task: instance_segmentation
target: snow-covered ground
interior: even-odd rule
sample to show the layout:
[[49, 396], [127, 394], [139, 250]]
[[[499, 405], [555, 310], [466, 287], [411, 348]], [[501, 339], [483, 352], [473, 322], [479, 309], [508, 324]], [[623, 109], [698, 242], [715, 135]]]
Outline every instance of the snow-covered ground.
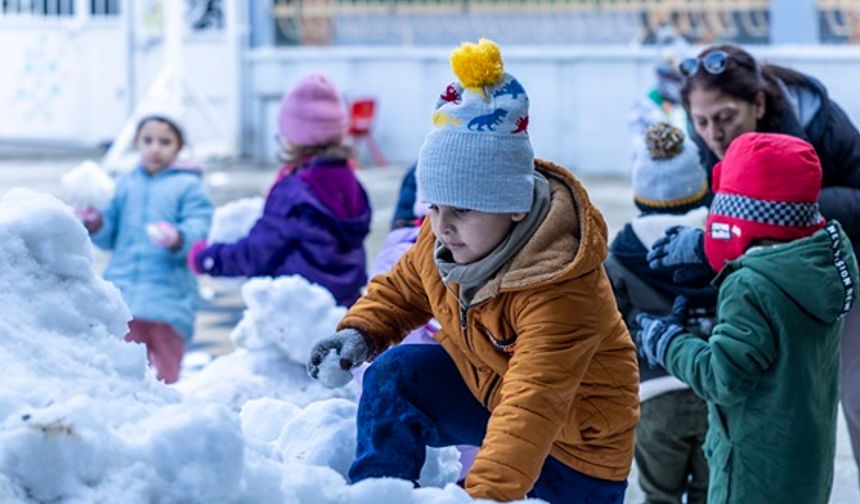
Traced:
[[[331, 332], [342, 313], [326, 291], [297, 278], [252, 281], [243, 289], [250, 305], [234, 336], [239, 350], [217, 359], [173, 388], [157, 382], [146, 365], [144, 347], [122, 341], [129, 313], [116, 289], [93, 272], [93, 253], [87, 234], [68, 207], [53, 197], [21, 189], [0, 195], [0, 323], [0, 484], [0, 502], [127, 502], [184, 502], [343, 504], [461, 503], [471, 501], [462, 489], [452, 484], [461, 469], [455, 448], [430, 450], [421, 482], [426, 486], [416, 491], [410, 482], [392, 479], [367, 481], [349, 487], [344, 477], [354, 455], [356, 406], [353, 389], [328, 390], [308, 380], [298, 359], [304, 340]], [[287, 299], [301, 299], [304, 308], [287, 308], [273, 318], [273, 307]]]
[[[42, 197], [21, 193], [3, 196], [0, 212], [0, 368], [0, 502], [295, 502], [451, 503], [468, 501], [459, 488], [413, 490], [404, 482], [373, 481], [347, 488], [342, 472], [349, 462], [354, 438], [354, 388], [330, 391], [307, 382], [301, 365], [290, 357], [289, 335], [255, 342], [258, 333], [273, 335], [279, 331], [324, 332], [326, 323], [310, 323], [301, 315], [267, 309], [252, 283], [246, 289], [248, 312], [233, 334], [239, 350], [212, 362], [201, 372], [188, 374], [174, 387], [163, 386], [147, 373], [143, 348], [120, 341], [127, 315], [114, 289], [92, 274], [92, 253], [65, 207]], [[61, 176], [81, 159], [8, 160], [0, 158], [0, 195], [13, 186], [27, 186], [62, 196]], [[402, 169], [359, 171], [374, 204], [374, 227], [368, 243], [369, 258], [374, 256], [385, 236]], [[628, 180], [619, 178], [587, 178], [584, 182], [614, 231], [633, 213]], [[833, 504], [860, 503], [857, 475], [843, 419], [840, 415]], [[244, 170], [233, 172], [231, 185], [212, 190], [219, 203], [266, 192], [274, 171]], [[439, 484], [452, 478], [454, 453], [433, 453], [428, 473]], [[298, 283], [280, 285], [267, 295], [275, 299], [320, 300]], [[642, 502], [633, 472], [627, 502]], [[198, 361], [197, 367], [207, 365], [208, 357]], [[217, 332], [206, 321], [206, 333]], [[217, 319], [204, 313], [202, 319]]]

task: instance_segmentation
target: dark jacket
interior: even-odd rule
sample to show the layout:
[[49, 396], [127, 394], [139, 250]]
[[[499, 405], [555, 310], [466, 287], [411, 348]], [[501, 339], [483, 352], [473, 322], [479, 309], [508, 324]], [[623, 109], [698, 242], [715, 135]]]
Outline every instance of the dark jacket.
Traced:
[[[690, 299], [691, 307], [690, 330], [703, 335], [707, 334], [709, 324], [713, 317], [717, 291], [706, 280], [692, 285], [681, 285], [673, 282], [671, 273], [650, 270], [646, 257], [649, 249], [642, 241], [642, 237], [634, 228], [640, 229], [648, 227], [652, 236], [660, 236], [667, 228], [677, 225], [702, 228], [708, 211], [702, 208], [679, 216], [664, 214], [638, 217], [624, 227], [612, 241], [605, 266], [610, 279], [619, 309], [632, 334], [640, 329], [634, 320], [639, 313], [668, 314], [671, 310], [675, 297], [682, 295]], [[657, 380], [669, 376], [665, 369], [657, 365], [652, 366], [639, 354], [640, 381], [644, 384], [640, 387], [640, 399], [644, 401], [665, 392], [685, 387], [676, 380]], [[654, 241], [649, 237], [645, 241]]]
[[345, 160], [316, 158], [292, 174], [284, 177], [275, 183], [267, 197], [262, 216], [244, 239], [232, 244], [212, 244], [195, 256], [197, 267], [204, 273], [214, 276], [280, 276], [297, 274], [328, 289], [340, 305], [348, 306], [357, 300], [367, 280], [364, 241], [369, 232], [371, 211], [366, 193]]
[[415, 226], [416, 215], [414, 209], [417, 197], [417, 191], [416, 170], [417, 164], [414, 162], [405, 175], [402, 181], [392, 222], [392, 229]]
[[709, 402], [709, 429], [704, 447], [710, 464], [709, 503], [827, 503], [833, 478], [839, 381], [841, 318], [852, 306], [859, 273], [854, 253], [839, 225], [833, 221], [810, 237], [778, 245], [749, 249], [741, 258], [728, 262], [715, 281], [719, 288], [717, 320], [708, 342], [688, 334], [677, 335], [666, 350], [666, 368]]
[[[785, 84], [778, 82], [784, 98], [789, 105], [780, 121], [780, 130], [767, 132], [788, 134], [805, 140], [812, 144], [820, 158], [823, 172], [822, 189], [820, 197], [820, 211], [826, 218], [838, 220], [855, 245], [860, 247], [860, 134], [840, 106], [829, 98], [826, 88], [817, 80], [809, 76], [804, 76], [806, 80], [803, 84]], [[691, 126], [692, 137], [699, 147], [703, 165], [710, 175], [712, 167], [719, 160]]]

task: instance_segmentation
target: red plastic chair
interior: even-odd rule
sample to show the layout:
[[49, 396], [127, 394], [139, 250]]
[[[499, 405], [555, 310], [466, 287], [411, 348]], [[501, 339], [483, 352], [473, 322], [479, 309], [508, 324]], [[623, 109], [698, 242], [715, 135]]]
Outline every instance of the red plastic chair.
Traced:
[[373, 158], [375, 163], [379, 166], [387, 166], [387, 162], [383, 154], [374, 140], [371, 134], [372, 126], [375, 118], [376, 106], [376, 100], [373, 98], [362, 98], [351, 101], [349, 108], [349, 113], [348, 134], [353, 138], [353, 145], [357, 150], [358, 142], [363, 140], [367, 145]]

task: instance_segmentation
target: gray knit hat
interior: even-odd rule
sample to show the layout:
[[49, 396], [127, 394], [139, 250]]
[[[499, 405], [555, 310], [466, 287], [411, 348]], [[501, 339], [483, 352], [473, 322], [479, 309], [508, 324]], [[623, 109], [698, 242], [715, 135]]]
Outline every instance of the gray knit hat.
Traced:
[[527, 132], [528, 120], [528, 97], [519, 82], [503, 70], [503, 64], [498, 46], [489, 40], [481, 39], [478, 44], [465, 43], [451, 53], [451, 65], [459, 80], [449, 85], [439, 99], [432, 117], [433, 128], [427, 135], [418, 157], [417, 176], [425, 202], [492, 213], [511, 213], [528, 212], [532, 206], [534, 182], [534, 156]]
[[704, 204], [708, 193], [708, 183], [705, 171], [700, 164], [699, 152], [695, 144], [687, 138], [681, 130], [666, 123], [658, 123], [646, 130], [644, 147], [636, 156], [632, 173], [635, 204], [644, 211], [680, 212]]

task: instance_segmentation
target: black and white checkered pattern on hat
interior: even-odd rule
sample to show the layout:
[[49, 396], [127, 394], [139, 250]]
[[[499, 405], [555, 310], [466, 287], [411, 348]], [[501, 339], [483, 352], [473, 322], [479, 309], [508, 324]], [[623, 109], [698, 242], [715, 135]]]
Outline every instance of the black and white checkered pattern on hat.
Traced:
[[818, 225], [822, 220], [817, 203], [801, 203], [778, 201], [765, 201], [734, 194], [723, 194], [717, 193], [714, 198], [710, 210], [712, 214], [751, 221], [766, 224], [795, 227], [806, 227]]

